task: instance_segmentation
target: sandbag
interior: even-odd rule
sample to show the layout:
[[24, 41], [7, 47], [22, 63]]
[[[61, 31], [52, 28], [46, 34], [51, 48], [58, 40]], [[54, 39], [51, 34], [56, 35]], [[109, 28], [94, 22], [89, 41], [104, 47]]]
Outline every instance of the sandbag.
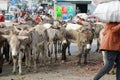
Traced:
[[93, 13], [93, 15], [100, 19], [100, 21], [105, 22], [120, 22], [120, 1], [111, 1], [111, 2], [99, 4]]
[[108, 2], [113, 1], [120, 1], [120, 0], [92, 0], [92, 4], [96, 6], [99, 4]]

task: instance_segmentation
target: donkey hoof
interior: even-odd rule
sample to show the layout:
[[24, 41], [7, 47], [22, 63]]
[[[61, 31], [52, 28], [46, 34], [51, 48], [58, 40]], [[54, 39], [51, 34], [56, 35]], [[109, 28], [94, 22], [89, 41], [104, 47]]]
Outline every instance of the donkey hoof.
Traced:
[[111, 73], [112, 75], [116, 74], [115, 71], [112, 71]]
[[50, 61], [50, 64], [52, 64], [52, 61]]
[[27, 72], [30, 72], [32, 70], [29, 68], [27, 68]]
[[2, 73], [2, 69], [0, 69], [0, 73]]
[[37, 73], [37, 71], [35, 70], [32, 72]]
[[19, 75], [22, 75], [22, 73], [19, 73]]
[[55, 64], [58, 60], [59, 59], [55, 59]]
[[48, 52], [48, 57], [50, 57], [50, 52]]
[[71, 56], [71, 53], [69, 53], [69, 56]]
[[62, 64], [65, 63], [65, 60], [62, 60], [61, 62]]
[[15, 72], [11, 72], [15, 75], [17, 73]]
[[79, 62], [77, 62], [77, 65], [80, 66], [82, 64]]
[[84, 65], [88, 64], [86, 63], [88, 62], [84, 62]]
[[58, 60], [55, 60], [55, 64], [57, 61]]

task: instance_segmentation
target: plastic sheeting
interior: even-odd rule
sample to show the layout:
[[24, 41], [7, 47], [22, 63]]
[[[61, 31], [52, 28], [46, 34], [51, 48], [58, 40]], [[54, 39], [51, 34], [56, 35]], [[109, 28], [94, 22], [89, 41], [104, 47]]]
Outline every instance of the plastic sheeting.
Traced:
[[100, 21], [105, 22], [120, 22], [120, 1], [111, 1], [111, 2], [99, 4], [93, 13], [93, 15], [100, 19]]
[[99, 4], [108, 2], [113, 1], [120, 1], [120, 0], [92, 0], [92, 4], [96, 6], [97, 5]]

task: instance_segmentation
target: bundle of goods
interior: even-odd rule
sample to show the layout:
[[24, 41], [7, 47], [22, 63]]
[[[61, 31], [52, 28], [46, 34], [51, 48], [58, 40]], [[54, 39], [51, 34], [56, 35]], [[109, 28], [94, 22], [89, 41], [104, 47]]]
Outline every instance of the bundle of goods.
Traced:
[[[94, 12], [93, 11], [93, 15], [97, 17], [97, 19], [98, 17], [100, 21], [105, 22], [120, 22], [120, 1], [116, 0], [105, 0], [104, 1], [106, 2], [102, 2], [99, 4], [97, 6]], [[100, 0], [97, 0], [96, 1], [97, 1], [100, 2], [100, 1]], [[95, 1], [96, 0], [94, 0], [92, 1]], [[103, 0], [101, 0], [101, 1], [103, 1]], [[107, 3], [106, 1], [108, 1]]]
[[92, 4], [94, 5], [98, 5], [99, 4], [108, 2], [113, 1], [120, 1], [120, 0], [92, 0]]

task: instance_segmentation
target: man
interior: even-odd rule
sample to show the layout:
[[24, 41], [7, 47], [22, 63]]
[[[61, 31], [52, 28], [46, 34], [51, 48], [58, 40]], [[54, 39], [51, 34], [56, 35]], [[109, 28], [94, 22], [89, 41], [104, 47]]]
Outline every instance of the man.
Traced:
[[31, 19], [30, 14], [29, 10], [28, 12], [27, 10], [24, 16], [24, 20], [27, 21]]
[[2, 11], [2, 14], [0, 16], [0, 22], [5, 22], [5, 17], [4, 19], [5, 13], [5, 11]]
[[54, 6], [48, 10], [48, 14], [52, 16], [53, 19], [54, 17]]
[[39, 15], [39, 13], [38, 11], [34, 17], [35, 22], [38, 24], [40, 23], [41, 19]]
[[115, 62], [116, 64], [116, 69], [117, 67], [116, 72], [116, 80], [120, 80], [120, 23], [116, 22], [108, 22], [110, 23], [106, 23], [104, 27], [104, 31], [102, 32], [103, 36], [101, 41], [100, 48], [101, 51], [105, 51], [105, 53], [104, 53], [106, 61], [104, 65], [101, 69], [96, 75], [93, 80], [98, 80], [111, 70]]
[[79, 8], [78, 6], [76, 9], [76, 14], [81, 13], [80, 9]]
[[92, 14], [91, 13], [89, 9], [88, 8], [87, 13], [88, 16]]

